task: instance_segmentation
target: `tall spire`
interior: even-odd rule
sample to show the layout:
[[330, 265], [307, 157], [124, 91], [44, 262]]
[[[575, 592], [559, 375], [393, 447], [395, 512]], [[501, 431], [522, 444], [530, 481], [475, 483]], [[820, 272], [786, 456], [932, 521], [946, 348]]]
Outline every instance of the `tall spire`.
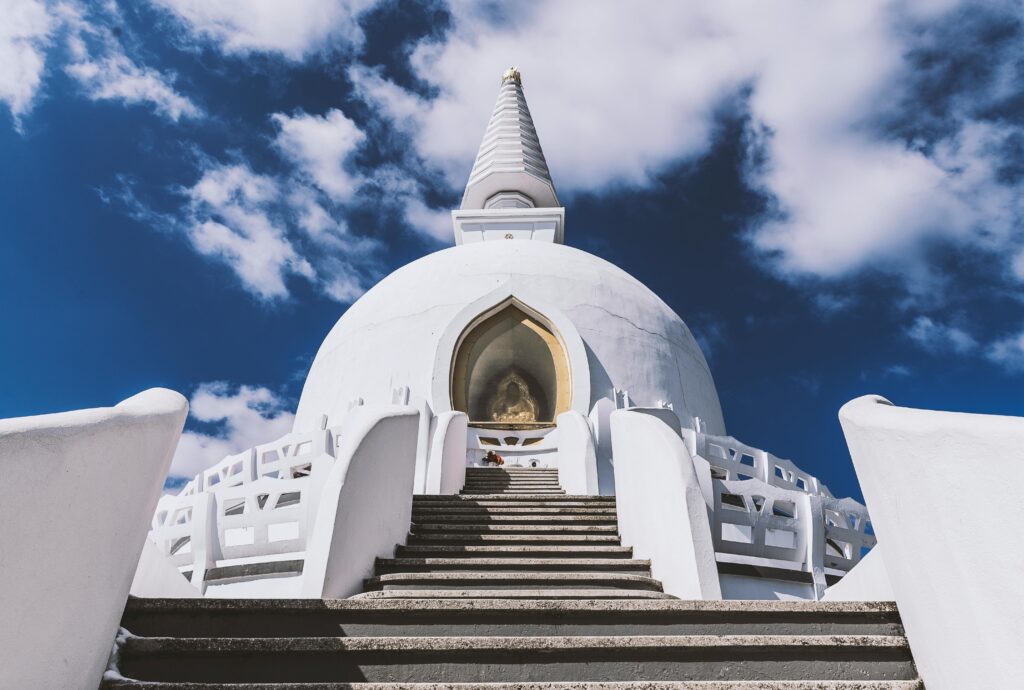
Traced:
[[560, 205], [523, 91], [521, 73], [514, 67], [503, 73], [498, 98], [472, 169], [459, 210], [452, 212], [457, 244], [492, 239], [537, 239], [562, 243], [564, 212]]
[[461, 205], [462, 209], [478, 209], [490, 207], [488, 202], [494, 194], [504, 191], [517, 191], [531, 198], [534, 207], [559, 207], [559, 203], [523, 91], [521, 75], [514, 66], [504, 73], [497, 101], [474, 164]]

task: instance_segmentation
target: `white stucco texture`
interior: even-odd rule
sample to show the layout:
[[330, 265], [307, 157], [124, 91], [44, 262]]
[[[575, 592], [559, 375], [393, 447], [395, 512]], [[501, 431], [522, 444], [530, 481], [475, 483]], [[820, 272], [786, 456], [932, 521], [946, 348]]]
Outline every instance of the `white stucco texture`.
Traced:
[[839, 416], [884, 559], [884, 563], [920, 675], [929, 690], [981, 690], [1020, 687], [1024, 672], [1021, 642], [1024, 638], [1024, 601], [1019, 594], [1024, 565], [1024, 538], [1019, 528], [1024, 522], [1024, 418], [929, 411], [892, 406], [883, 398], [868, 395], [845, 404]]
[[722, 599], [707, 506], [702, 495], [692, 458], [678, 431], [678, 421], [672, 418], [670, 410], [618, 410], [610, 414], [618, 523], [623, 545], [632, 547], [635, 558], [650, 559], [652, 576], [662, 581], [665, 592], [683, 599]]
[[294, 426], [296, 431], [313, 429], [323, 413], [336, 425], [347, 413], [353, 401], [388, 402], [395, 387], [408, 386], [412, 397], [426, 398], [435, 414], [451, 410], [448, 379], [454, 347], [469, 310], [482, 312], [512, 297], [548, 319], [568, 352], [573, 387], [572, 408], [587, 416], [598, 399], [613, 396], [613, 388], [628, 390], [631, 399], [644, 406], [670, 402], [685, 426], [700, 416], [710, 433], [726, 433], [719, 401], [706, 360], [687, 326], [665, 303], [639, 281], [608, 262], [577, 249], [557, 244], [520, 239], [463, 245], [436, 252], [395, 271], [353, 304], [332, 329], [318, 352], [304, 386]]
[[858, 564], [837, 583], [829, 587], [826, 591], [823, 599], [833, 601], [894, 601], [894, 596], [885, 565], [880, 546], [875, 546]]
[[64, 690], [95, 690], [105, 669], [152, 515], [187, 414], [187, 402], [180, 394], [164, 389], [151, 389], [126, 400], [116, 406], [0, 421], [0, 468], [5, 479], [0, 484], [0, 612], [0, 685], [6, 688], [60, 688]]
[[356, 408], [345, 423], [336, 462], [325, 481], [313, 532], [310, 538], [302, 578], [302, 598], [342, 598], [362, 592], [363, 579], [372, 575], [376, 559], [393, 556], [395, 544], [404, 544], [411, 518], [416, 452], [420, 415], [414, 407], [395, 405], [369, 405]]

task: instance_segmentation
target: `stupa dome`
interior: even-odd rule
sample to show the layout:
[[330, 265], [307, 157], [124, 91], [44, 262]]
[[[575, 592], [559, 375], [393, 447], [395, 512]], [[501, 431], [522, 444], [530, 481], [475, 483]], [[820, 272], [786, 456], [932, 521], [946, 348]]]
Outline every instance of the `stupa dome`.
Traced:
[[[509, 339], [507, 347], [531, 377], [536, 381], [538, 404], [546, 407], [545, 420], [569, 408], [588, 415], [601, 398], [616, 399], [616, 390], [628, 392], [629, 401], [641, 406], [671, 405], [684, 426], [693, 427], [698, 417], [709, 433], [725, 434], [719, 400], [704, 356], [686, 325], [657, 295], [623, 270], [586, 252], [557, 243], [515, 239], [464, 244], [434, 253], [396, 270], [356, 301], [337, 322], [319, 349], [302, 392], [295, 423], [296, 431], [314, 429], [323, 414], [336, 425], [355, 403], [389, 402], [397, 389], [407, 388], [410, 399], [425, 399], [435, 414], [473, 404], [474, 387], [495, 385], [492, 361], [502, 362], [502, 338]], [[495, 333], [477, 339], [473, 329], [484, 328], [507, 310], [511, 316], [509, 323], [494, 325]], [[525, 322], [539, 337], [518, 325]]]

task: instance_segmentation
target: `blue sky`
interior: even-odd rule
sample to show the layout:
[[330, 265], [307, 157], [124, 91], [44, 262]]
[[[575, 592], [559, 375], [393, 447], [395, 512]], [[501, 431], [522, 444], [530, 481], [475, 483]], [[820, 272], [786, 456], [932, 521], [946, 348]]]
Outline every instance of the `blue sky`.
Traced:
[[1019, 2], [744, 2], [627, 4], [582, 2], [433, 4], [396, 2], [161, 0], [128, 4], [0, 0], [0, 299], [0, 417], [111, 404], [149, 386], [168, 386], [191, 397], [192, 413], [173, 471], [182, 476], [223, 455], [287, 432], [306, 370], [321, 340], [350, 302], [392, 269], [451, 243], [448, 210], [457, 203], [506, 66], [517, 64], [567, 217], [566, 242], [615, 262], [650, 286], [689, 324], [708, 355], [731, 434], [815, 471], [839, 494], [860, 495], [835, 413], [844, 401], [877, 392], [903, 406], [1024, 415], [1024, 94], [1024, 10]]

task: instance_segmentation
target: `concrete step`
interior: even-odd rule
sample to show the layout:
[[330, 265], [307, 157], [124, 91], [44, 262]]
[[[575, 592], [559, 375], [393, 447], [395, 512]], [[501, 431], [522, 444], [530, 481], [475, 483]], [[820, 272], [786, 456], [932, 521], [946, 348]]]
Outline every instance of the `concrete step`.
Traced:
[[638, 559], [596, 558], [475, 558], [471, 557], [455, 558], [405, 558], [378, 558], [376, 562], [376, 573], [413, 573], [451, 571], [467, 572], [484, 571], [516, 572], [521, 571], [531, 572], [548, 571], [571, 572], [629, 572], [638, 571], [650, 575], [650, 561]]
[[503, 506], [478, 506], [461, 504], [446, 503], [436, 506], [425, 506], [413, 504], [413, 515], [448, 514], [487, 515], [593, 515], [616, 516], [617, 512], [615, 507], [593, 506], [557, 506], [537, 505], [523, 506], [514, 504]]
[[423, 533], [410, 533], [406, 539], [406, 545], [462, 545], [493, 546], [515, 545], [524, 546], [575, 546], [620, 545], [620, 537], [616, 534], [594, 534], [589, 532], [576, 534], [552, 533], [518, 534], [503, 532], [483, 532], [475, 534], [463, 532], [455, 533], [442, 533], [428, 531]]
[[335, 637], [269, 638], [127, 638], [120, 650], [119, 662], [121, 675], [142, 680], [251, 683], [258, 682], [473, 682], [628, 681], [671, 678], [675, 680], [764, 680], [783, 677], [788, 680], [914, 680], [917, 676], [905, 638], [897, 636], [843, 635], [816, 636], [756, 635], [705, 636], [701, 635], [637, 636]]
[[424, 513], [414, 512], [411, 519], [414, 524], [512, 524], [555, 525], [567, 524], [590, 524], [617, 525], [617, 519], [615, 515], [600, 514], [596, 515], [582, 514], [557, 514], [553, 515], [535, 514], [505, 514], [501, 513], [481, 514]]
[[645, 599], [676, 600], [673, 596], [657, 591], [605, 588], [597, 589], [524, 589], [520, 590], [471, 588], [473, 589], [398, 589], [370, 591], [356, 595], [351, 599], [426, 600], [521, 600], [525, 602], [575, 601], [622, 600], [641, 600]]
[[548, 588], [553, 589], [632, 589], [652, 591], [662, 591], [661, 582], [646, 575], [596, 572], [524, 572], [430, 572], [414, 573], [404, 572], [379, 575], [365, 579], [365, 590], [426, 589], [481, 589], [504, 590]]
[[[464, 497], [456, 494], [428, 495], [423, 494], [414, 496], [414, 504], [436, 501], [453, 501], [486, 503], [491, 501], [509, 502], [538, 500], [527, 496], [519, 496], [511, 497], [504, 495]], [[544, 501], [554, 501], [574, 503], [604, 503], [615, 504], [616, 496], [578, 495], [569, 494], [563, 497], [552, 498], [545, 496], [540, 499]]]
[[546, 497], [538, 500], [497, 499], [477, 500], [462, 496], [451, 496], [453, 500], [443, 501], [439, 500], [423, 501], [413, 500], [413, 510], [435, 510], [449, 508], [471, 510], [493, 510], [501, 508], [527, 509], [538, 508], [549, 510], [570, 509], [608, 511], [616, 511], [615, 503], [597, 502], [584, 502], [572, 500], [571, 496], [551, 498]]
[[413, 534], [432, 533], [452, 534], [461, 533], [476, 533], [480, 534], [499, 533], [512, 533], [539, 534], [549, 533], [562, 534], [617, 534], [617, 525], [566, 524], [546, 525], [524, 525], [490, 524], [486, 525], [445, 523], [441, 524], [425, 524], [413, 523], [410, 528]]
[[534, 490], [512, 491], [504, 493], [499, 490], [489, 488], [480, 490], [466, 489], [461, 490], [460, 494], [466, 496], [503, 496], [516, 495], [533, 497], [566, 495], [564, 491], [560, 490]]
[[[571, 600], [463, 600], [446, 598], [396, 599], [376, 592], [355, 598], [327, 600], [301, 599], [252, 600], [242, 599], [128, 599], [121, 625], [135, 635], [153, 637], [203, 637], [390, 636], [585, 635], [786, 634], [833, 635], [838, 634], [903, 635], [898, 612], [891, 602], [682, 601], [673, 599]], [[629, 589], [628, 596], [655, 594]], [[408, 589], [399, 593], [409, 597]]]
[[[246, 690], [621, 690], [924, 690], [923, 682], [918, 680], [902, 681], [757, 681], [650, 681], [506, 683], [387, 683], [254, 683], [245, 685]], [[231, 690], [239, 687], [218, 683], [184, 683], [128, 680], [121, 678], [105, 679], [100, 690]]]
[[396, 547], [395, 558], [450, 558], [463, 556], [481, 558], [614, 558], [629, 559], [632, 555], [632, 548], [619, 546], [530, 546], [510, 545], [502, 546], [488, 545], [484, 546], [474, 545], [401, 545]]

